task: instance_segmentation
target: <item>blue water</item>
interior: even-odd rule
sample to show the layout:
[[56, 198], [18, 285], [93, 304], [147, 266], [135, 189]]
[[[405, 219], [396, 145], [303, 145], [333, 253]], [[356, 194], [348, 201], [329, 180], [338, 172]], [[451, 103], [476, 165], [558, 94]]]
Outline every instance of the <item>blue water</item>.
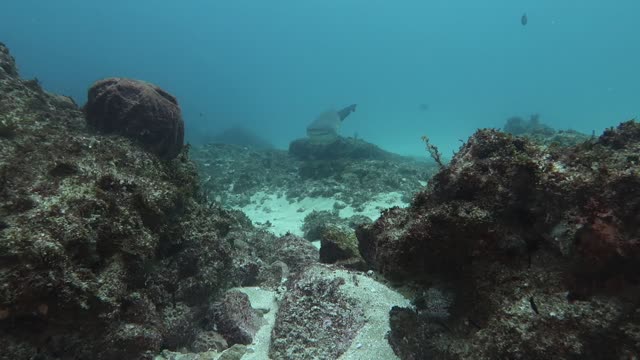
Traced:
[[[0, 40], [9, 46], [24, 77], [37, 77], [47, 90], [73, 96], [80, 105], [86, 101], [86, 89], [97, 79], [110, 76], [132, 77], [155, 83], [178, 97], [185, 117], [188, 141], [196, 143], [205, 135], [238, 124], [246, 126], [283, 148], [294, 138], [304, 136], [306, 126], [322, 110], [358, 102], [358, 111], [346, 120], [340, 132], [347, 137], [354, 134], [396, 152], [426, 156], [419, 136], [426, 134], [447, 154], [478, 127], [501, 127], [508, 116], [540, 113], [542, 121], [558, 128], [573, 128], [588, 134], [640, 115], [640, 1], [636, 0], [526, 0], [507, 1], [447, 0], [323, 0], [235, 1], [207, 0], [174, 1], [156, 0], [78, 1], [6, 0], [0, 12]], [[526, 11], [529, 21], [525, 27], [520, 24], [520, 16]]]

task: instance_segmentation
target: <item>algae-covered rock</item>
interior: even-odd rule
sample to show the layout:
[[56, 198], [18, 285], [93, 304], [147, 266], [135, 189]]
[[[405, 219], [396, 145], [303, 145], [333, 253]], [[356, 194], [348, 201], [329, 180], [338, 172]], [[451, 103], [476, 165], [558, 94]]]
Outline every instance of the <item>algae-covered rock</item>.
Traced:
[[[369, 265], [397, 282], [416, 282], [426, 289], [438, 281], [451, 285], [453, 300], [450, 319], [436, 321], [405, 310], [398, 312], [392, 328], [394, 345], [402, 358], [493, 359], [529, 358], [534, 359], [617, 359], [635, 356], [640, 350], [637, 307], [640, 259], [638, 210], [640, 206], [640, 171], [637, 153], [640, 148], [639, 126], [634, 122], [626, 122], [600, 136], [571, 147], [546, 147], [529, 139], [486, 129], [478, 130], [462, 147], [449, 164], [434, 176], [428, 187], [416, 195], [409, 209], [390, 208], [373, 224], [360, 227], [357, 232], [360, 250]], [[439, 328], [437, 336], [432, 335], [434, 327]], [[409, 326], [414, 334], [405, 332]]]
[[360, 255], [358, 248], [358, 241], [353, 229], [337, 226], [328, 226], [321, 234], [320, 261], [324, 263], [341, 265], [345, 267], [360, 270], [366, 270], [366, 264]]
[[[203, 324], [196, 321], [207, 309], [210, 301], [225, 290], [230, 280], [224, 274], [231, 264], [229, 243], [224, 238], [235, 219], [231, 214], [216, 207], [206, 207], [196, 201], [198, 182], [195, 167], [188, 159], [186, 148], [170, 162], [140, 148], [124, 137], [95, 135], [87, 131], [83, 114], [73, 103], [43, 91], [37, 82], [6, 76], [0, 79], [0, 122], [11, 125], [11, 136], [0, 136], [0, 357], [15, 359], [134, 359], [149, 351], [155, 352], [163, 348], [176, 349], [192, 342]], [[4, 72], [14, 74], [7, 49], [0, 45], [0, 58]]]
[[302, 228], [305, 238], [311, 241], [316, 241], [321, 239], [324, 231], [333, 224], [339, 224], [344, 221], [339, 217], [337, 212], [323, 211], [318, 211], [312, 210], [309, 214], [305, 216]]
[[302, 229], [304, 233], [304, 237], [310, 241], [315, 241], [322, 240], [324, 232], [332, 228], [341, 228], [348, 232], [348, 229], [355, 230], [360, 224], [371, 223], [371, 219], [362, 215], [354, 215], [346, 219], [339, 216], [339, 212], [334, 203], [334, 211], [329, 211], [325, 210], [319, 211], [312, 210], [304, 219]]

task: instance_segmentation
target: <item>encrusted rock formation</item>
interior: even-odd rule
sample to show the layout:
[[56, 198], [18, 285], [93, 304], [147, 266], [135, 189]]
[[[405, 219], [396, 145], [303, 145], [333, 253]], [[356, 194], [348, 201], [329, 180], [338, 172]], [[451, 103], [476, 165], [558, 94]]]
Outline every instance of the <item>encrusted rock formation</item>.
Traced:
[[[434, 177], [427, 188], [416, 196], [408, 209], [390, 208], [374, 224], [361, 227], [357, 232], [361, 253], [370, 264], [388, 277], [400, 281], [418, 280], [426, 290], [439, 282], [453, 286], [454, 300], [449, 317], [438, 320], [439, 335], [416, 333], [414, 339], [393, 339], [395, 344], [413, 344], [413, 349], [428, 349], [428, 353], [416, 354], [404, 359], [438, 356], [455, 359], [539, 358], [570, 359], [624, 358], [637, 353], [640, 347], [638, 306], [640, 255], [640, 160], [640, 124], [630, 120], [596, 138], [571, 147], [540, 146], [527, 139], [492, 130], [478, 130], [443, 170]], [[433, 322], [418, 309], [414, 312], [418, 322]], [[419, 345], [416, 339], [431, 339], [431, 346]], [[433, 330], [432, 326], [413, 324], [412, 328]], [[398, 349], [398, 354], [409, 354], [405, 349]], [[407, 326], [417, 320], [408, 318]]]
[[230, 246], [224, 237], [237, 222], [235, 215], [214, 207], [206, 207], [196, 201], [197, 179], [195, 168], [184, 152], [171, 161], [164, 161], [119, 136], [94, 135], [88, 132], [82, 112], [68, 99], [45, 93], [36, 81], [20, 79], [7, 49], [0, 44], [0, 172], [0, 350], [1, 359], [135, 359], [146, 353], [186, 346], [197, 339], [202, 325], [196, 321], [208, 308], [211, 299], [226, 289], [231, 279], [224, 274], [231, 265]]

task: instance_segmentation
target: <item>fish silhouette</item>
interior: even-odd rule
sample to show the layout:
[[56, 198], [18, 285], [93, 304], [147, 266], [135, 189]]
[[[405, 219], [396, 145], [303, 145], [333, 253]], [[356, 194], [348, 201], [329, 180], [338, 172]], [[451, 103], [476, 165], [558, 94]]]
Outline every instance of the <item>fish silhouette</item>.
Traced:
[[527, 13], [524, 13], [521, 18], [521, 22], [522, 26], [526, 26], [528, 22], [528, 18], [526, 14]]

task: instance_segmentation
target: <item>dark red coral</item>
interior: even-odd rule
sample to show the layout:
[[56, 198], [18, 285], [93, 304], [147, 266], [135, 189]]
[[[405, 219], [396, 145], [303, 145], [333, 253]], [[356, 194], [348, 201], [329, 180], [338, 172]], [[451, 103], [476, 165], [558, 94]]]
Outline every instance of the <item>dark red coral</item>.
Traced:
[[640, 262], [640, 241], [633, 236], [628, 223], [622, 221], [614, 215], [613, 207], [601, 202], [592, 199], [584, 208], [585, 216], [577, 218], [582, 225], [576, 232], [574, 239], [574, 246], [575, 254], [573, 270], [569, 277], [568, 285], [571, 297], [582, 298], [596, 292], [603, 291], [613, 293], [621, 291], [629, 284], [638, 283], [640, 278], [635, 270]]
[[623, 255], [624, 245], [625, 241], [613, 219], [599, 218], [594, 219], [591, 223], [585, 225], [577, 232], [575, 240], [577, 253], [586, 261], [591, 265], [600, 268], [605, 265], [615, 257]]
[[147, 149], [162, 157], [173, 158], [181, 151], [184, 139], [184, 124], [179, 106], [176, 98], [160, 88], [152, 84], [137, 80], [118, 78], [109, 78], [95, 82], [88, 92], [88, 100], [84, 108], [88, 124], [100, 131], [106, 133], [116, 133], [129, 137], [138, 141]]

